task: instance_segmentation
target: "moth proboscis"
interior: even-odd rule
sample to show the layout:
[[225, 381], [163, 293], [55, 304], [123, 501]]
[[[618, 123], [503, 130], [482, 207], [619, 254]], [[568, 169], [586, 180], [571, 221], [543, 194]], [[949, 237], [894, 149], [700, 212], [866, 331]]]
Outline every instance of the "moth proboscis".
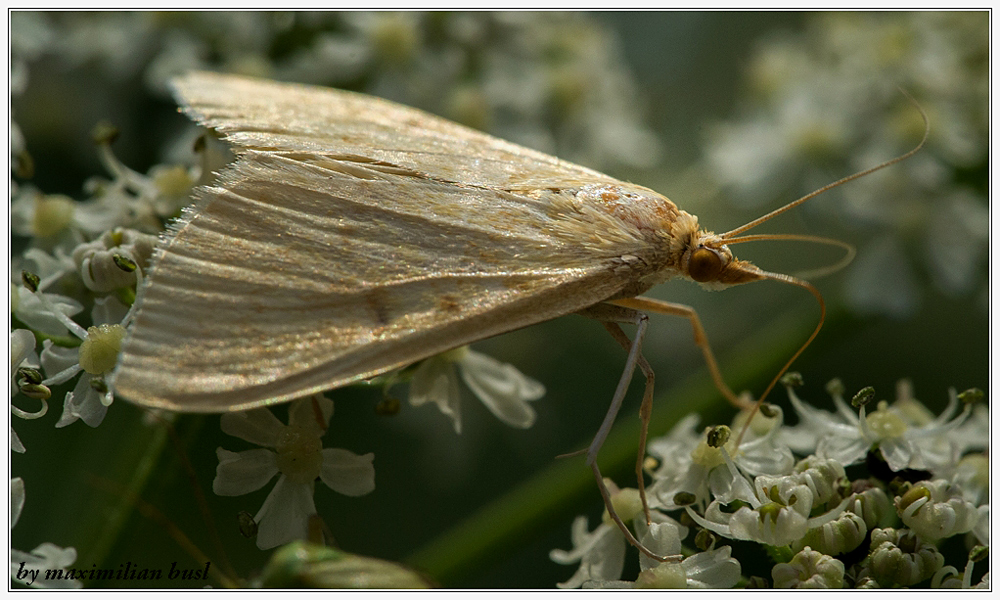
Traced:
[[[838, 181], [722, 235], [698, 227], [698, 219], [658, 193], [487, 135], [409, 107], [357, 93], [196, 71], [172, 82], [183, 110], [201, 124], [222, 134], [238, 156], [213, 182], [196, 190], [194, 203], [161, 242], [112, 380], [117, 393], [140, 405], [184, 412], [227, 412], [263, 407], [370, 378], [460, 346], [573, 312], [597, 318], [629, 353], [607, 415], [586, 454], [609, 513], [630, 542], [649, 556], [666, 561], [639, 543], [615, 512], [596, 461], [637, 365], [647, 380], [642, 402], [643, 432], [636, 468], [644, 510], [649, 520], [641, 469], [653, 390], [653, 371], [640, 352], [650, 312], [687, 317], [717, 388], [734, 405], [746, 405], [723, 380], [696, 312], [690, 307], [640, 296], [653, 286], [678, 275], [715, 288], [769, 279], [803, 287], [817, 298], [822, 314], [815, 330], [757, 400], [758, 405], [821, 328], [826, 307], [818, 290], [804, 280], [763, 270], [732, 255], [731, 244], [766, 239], [839, 242], [801, 235], [741, 235], [746, 231], [828, 189], [903, 160], [919, 149]], [[621, 328], [623, 322], [638, 326], [631, 341]]]

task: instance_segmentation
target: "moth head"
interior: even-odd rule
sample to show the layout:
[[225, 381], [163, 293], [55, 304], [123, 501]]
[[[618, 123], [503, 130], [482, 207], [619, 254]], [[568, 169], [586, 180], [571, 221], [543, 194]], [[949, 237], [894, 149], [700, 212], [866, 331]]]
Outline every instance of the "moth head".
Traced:
[[692, 236], [692, 240], [682, 258], [681, 267], [686, 276], [710, 289], [716, 289], [727, 286], [757, 281], [765, 278], [761, 271], [750, 262], [737, 259], [720, 237], [708, 232], [699, 232], [700, 235]]

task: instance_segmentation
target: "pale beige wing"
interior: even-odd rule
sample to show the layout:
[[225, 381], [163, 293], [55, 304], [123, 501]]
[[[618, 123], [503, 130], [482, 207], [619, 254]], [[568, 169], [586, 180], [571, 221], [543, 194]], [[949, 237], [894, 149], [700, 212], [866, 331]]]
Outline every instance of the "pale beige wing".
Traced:
[[[221, 412], [265, 405], [357, 381], [470, 342], [572, 312], [620, 293], [629, 278], [613, 267], [620, 256], [641, 251], [644, 241], [614, 217], [576, 202], [575, 190], [588, 183], [621, 182], [402, 107], [351, 94], [291, 86], [294, 102], [273, 90], [275, 84], [211, 75], [184, 78], [178, 88], [186, 98], [192, 84], [191, 112], [241, 145], [238, 160], [212, 187], [198, 189], [195, 202], [160, 249], [112, 382], [117, 393], [140, 404], [182, 411]], [[553, 182], [511, 191], [534, 177], [540, 160]], [[383, 105], [399, 120], [394, 130], [382, 111]], [[256, 108], [245, 108], [250, 97], [260, 99]]]
[[174, 80], [173, 84], [187, 113], [200, 123], [225, 134], [227, 141], [239, 147], [267, 150], [332, 153], [380, 161], [419, 173], [433, 179], [511, 190], [527, 190], [578, 186], [584, 183], [619, 183], [606, 175], [494, 137], [416, 109], [362, 94], [306, 85], [273, 82], [225, 74], [194, 72]]

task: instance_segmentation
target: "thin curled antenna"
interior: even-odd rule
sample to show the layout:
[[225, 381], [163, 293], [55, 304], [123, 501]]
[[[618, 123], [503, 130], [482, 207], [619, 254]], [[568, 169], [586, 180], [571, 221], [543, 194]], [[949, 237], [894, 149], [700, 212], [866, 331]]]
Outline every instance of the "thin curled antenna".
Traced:
[[798, 357], [799, 357], [818, 335], [825, 321], [826, 311], [825, 301], [818, 289], [808, 282], [785, 274], [773, 273], [757, 269], [757, 273], [765, 278], [801, 287], [812, 293], [819, 303], [820, 311], [820, 317], [814, 330], [808, 338], [778, 372], [761, 395], [754, 404], [736, 440], [735, 444], [738, 448], [744, 435], [762, 403]]
[[729, 244], [730, 239], [745, 231], [749, 230], [829, 190], [854, 180], [891, 166], [909, 158], [922, 149], [929, 135], [930, 129], [930, 123], [927, 114], [911, 95], [904, 90], [899, 90], [914, 104], [923, 119], [925, 126], [923, 136], [918, 145], [906, 153], [872, 167], [845, 177], [824, 186], [806, 195], [745, 224], [719, 236]]
[[[910, 94], [900, 88], [903, 95], [911, 101], [919, 112], [924, 122], [924, 131], [920, 142], [911, 150], [901, 155], [872, 167], [837, 180], [760, 217], [721, 235], [721, 239], [727, 244], [740, 243], [765, 239], [811, 241], [844, 246], [849, 249], [849, 258], [853, 258], [854, 248], [848, 244], [829, 239], [791, 234], [738, 235], [761, 224], [831, 189], [896, 164], [909, 158], [922, 149], [928, 138], [930, 130], [930, 123], [927, 114]], [[794, 362], [814, 340], [823, 326], [826, 314], [825, 302], [819, 290], [805, 280], [788, 275], [763, 271], [755, 268], [758, 274], [765, 278], [801, 287], [813, 294], [820, 306], [820, 317], [815, 329], [809, 337], [779, 371], [755, 403], [735, 442], [738, 447], [753, 418], [759, 410], [761, 404]], [[839, 268], [839, 264], [833, 266]]]
[[832, 265], [806, 271], [797, 272], [794, 277], [805, 279], [820, 277], [834, 273], [847, 266], [852, 261], [856, 254], [856, 250], [853, 245], [833, 238], [803, 234], [752, 234], [726, 240], [726, 245], [748, 242], [769, 240], [788, 241], [801, 241], [835, 246], [845, 249], [846, 253], [844, 257]]

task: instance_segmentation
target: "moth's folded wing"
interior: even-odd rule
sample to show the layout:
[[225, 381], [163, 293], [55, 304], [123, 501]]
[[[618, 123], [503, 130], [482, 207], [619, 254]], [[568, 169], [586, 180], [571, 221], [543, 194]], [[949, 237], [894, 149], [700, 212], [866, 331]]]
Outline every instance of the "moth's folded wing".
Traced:
[[416, 109], [366, 95], [320, 87], [277, 82], [209, 72], [193, 72], [172, 81], [178, 100], [191, 116], [204, 125], [225, 134], [226, 140], [239, 148], [301, 152], [317, 152], [386, 163], [440, 180], [517, 191], [545, 188], [562, 188], [587, 183], [620, 183], [606, 175], [494, 137]]
[[[137, 403], [180, 411], [215, 412], [252, 408], [357, 381], [470, 342], [577, 310], [612, 296], [624, 285], [609, 266], [614, 257], [630, 251], [628, 238], [611, 235], [608, 223], [590, 223], [567, 196], [551, 190], [533, 195], [445, 183], [375, 165], [312, 154], [295, 155], [247, 150], [213, 187], [202, 188], [197, 203], [180, 222], [172, 239], [160, 249], [112, 382], [117, 393]], [[593, 227], [604, 228], [594, 245], [579, 236]]]

